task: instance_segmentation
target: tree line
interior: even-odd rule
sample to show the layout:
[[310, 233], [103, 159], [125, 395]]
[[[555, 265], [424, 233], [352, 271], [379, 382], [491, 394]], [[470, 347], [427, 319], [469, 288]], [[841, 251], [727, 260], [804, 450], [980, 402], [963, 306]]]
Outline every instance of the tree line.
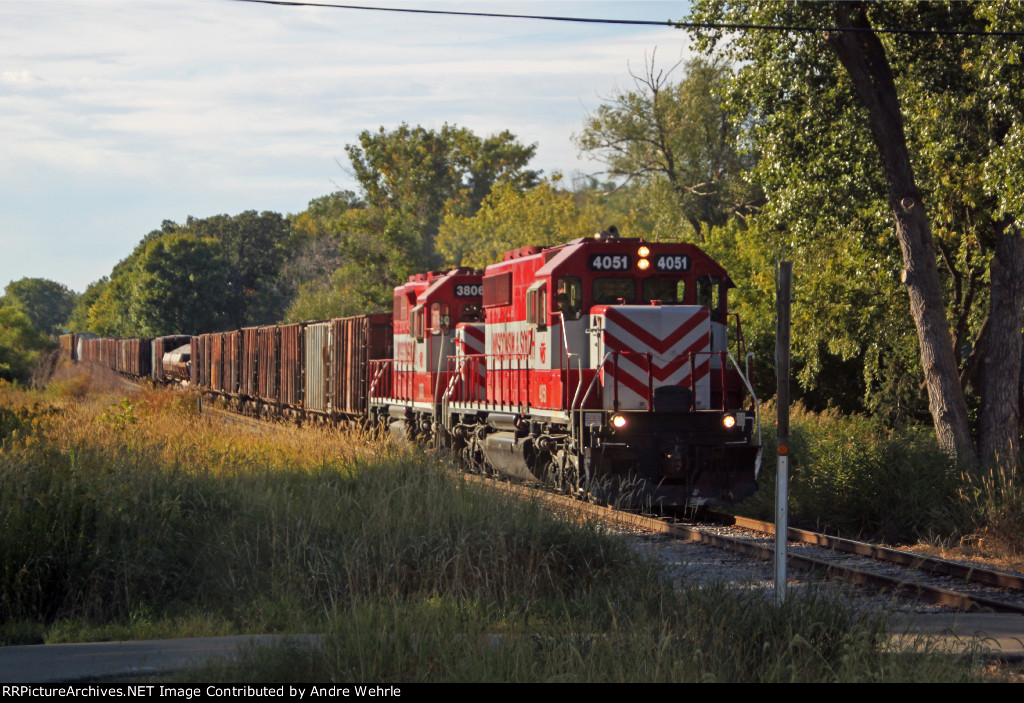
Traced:
[[572, 181], [530, 168], [535, 149], [507, 131], [483, 137], [453, 124], [435, 130], [409, 125], [363, 132], [346, 152], [358, 189], [327, 194], [290, 217], [268, 212], [169, 222], [145, 237], [130, 255], [76, 300], [68, 323], [73, 329], [125, 336], [195, 332], [387, 310], [393, 286], [413, 272], [456, 265], [483, 267], [512, 247], [561, 243], [615, 225], [627, 236], [696, 242], [721, 262], [737, 284], [731, 305], [742, 317], [747, 343], [760, 357], [756, 388], [770, 396], [774, 315], [774, 263], [780, 256], [794, 261], [797, 281], [793, 312], [794, 365], [800, 398], [810, 407], [872, 413], [891, 423], [930, 421], [945, 451], [967, 462], [1017, 455], [1020, 426], [1024, 256], [1019, 223], [1024, 212], [1023, 41], [1016, 36], [887, 33], [902, 28], [991, 31], [1024, 29], [1024, 5], [1007, 3], [873, 2], [808, 3], [696, 0], [689, 20], [797, 28], [788, 30], [695, 31], [696, 57], [662, 69], [652, 55], [630, 70], [632, 84], [607, 96], [573, 138], [578, 148], [606, 165], [606, 172]]

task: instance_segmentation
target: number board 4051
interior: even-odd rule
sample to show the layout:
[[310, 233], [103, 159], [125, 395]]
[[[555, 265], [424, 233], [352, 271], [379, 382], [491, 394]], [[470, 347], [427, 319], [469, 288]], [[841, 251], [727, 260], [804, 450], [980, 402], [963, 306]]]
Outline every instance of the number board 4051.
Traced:
[[625, 254], [594, 254], [588, 257], [588, 266], [590, 270], [597, 271], [626, 271], [630, 270], [632, 264], [631, 257]]
[[654, 258], [654, 268], [656, 271], [669, 272], [684, 272], [690, 270], [690, 257], [686, 255], [659, 255]]

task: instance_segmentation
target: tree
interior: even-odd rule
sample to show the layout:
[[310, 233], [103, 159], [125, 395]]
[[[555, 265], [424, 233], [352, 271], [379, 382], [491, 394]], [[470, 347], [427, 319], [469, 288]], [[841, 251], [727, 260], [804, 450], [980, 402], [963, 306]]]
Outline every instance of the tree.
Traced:
[[232, 271], [219, 241], [211, 237], [201, 238], [193, 234], [168, 234], [146, 243], [131, 281], [134, 292], [132, 303], [133, 326], [137, 336], [158, 336], [170, 334], [197, 334], [234, 326], [226, 309], [217, 303], [230, 288]]
[[89, 284], [83, 294], [79, 296], [67, 323], [67, 328], [73, 332], [81, 332], [94, 331], [95, 327], [90, 321], [90, 312], [103, 294], [109, 282], [109, 278], [105, 276], [100, 279]]
[[77, 295], [62, 284], [44, 278], [22, 278], [7, 285], [4, 292], [5, 304], [14, 306], [26, 314], [36, 330], [45, 335], [55, 335], [67, 321], [74, 307]]
[[366, 226], [390, 246], [401, 248], [413, 270], [426, 270], [437, 266], [441, 261], [435, 250], [435, 239], [444, 216], [449, 211], [471, 216], [496, 183], [509, 183], [519, 188], [529, 188], [537, 183], [539, 172], [525, 169], [537, 146], [520, 145], [513, 134], [507, 131], [481, 139], [467, 129], [445, 124], [439, 131], [403, 125], [390, 132], [381, 127], [375, 134], [365, 130], [359, 137], [359, 145], [351, 145], [346, 148], [367, 208]]
[[614, 221], [620, 230], [632, 236], [642, 236], [635, 225], [637, 217], [631, 213], [624, 217], [612, 214], [591, 190], [574, 193], [556, 188], [561, 178], [557, 175], [524, 192], [510, 183], [496, 185], [474, 215], [466, 216], [450, 213], [445, 219], [437, 239], [438, 251], [444, 255], [448, 264], [482, 268], [501, 259], [504, 252], [526, 246], [548, 246], [562, 243], [581, 236], [589, 236], [604, 229]]
[[27, 381], [37, 358], [39, 350], [44, 349], [49, 345], [46, 337], [35, 330], [28, 316], [15, 306], [3, 305], [0, 309], [0, 379], [11, 381]]
[[227, 265], [226, 285], [220, 296], [219, 303], [226, 314], [228, 326], [238, 328], [250, 325], [266, 324], [277, 321], [288, 303], [288, 291], [281, 290], [278, 284], [279, 269], [292, 251], [292, 230], [289, 220], [276, 212], [246, 211], [234, 216], [224, 214], [202, 219], [189, 217], [184, 226], [174, 230], [180, 233], [190, 233], [201, 239], [212, 238], [220, 242], [222, 255]]
[[[894, 228], [903, 270], [899, 274], [917, 334], [921, 365], [938, 440], [945, 450], [969, 463], [974, 453], [958, 365], [962, 347], [952, 341], [975, 339], [975, 349], [997, 339], [1007, 346], [983, 358], [983, 377], [991, 379], [994, 372], [1016, 389], [1020, 362], [1021, 284], [1024, 262], [1019, 259], [1019, 195], [1001, 193], [1006, 185], [989, 176], [999, 165], [1020, 160], [1009, 152], [1019, 140], [1024, 94], [1020, 72], [1012, 69], [1023, 49], [1020, 39], [935, 35], [875, 34], [878, 29], [931, 27], [973, 29], [1020, 27], [1021, 7], [992, 3], [864, 3], [704, 2], [694, 3], [694, 19], [705, 22], [730, 21], [764, 25], [836, 28], [829, 31], [745, 32], [730, 40], [727, 53], [738, 64], [737, 97], [748, 107], [761, 160], [757, 169], [768, 194], [767, 211], [795, 250], [814, 247], [825, 228], [875, 221], [865, 232], [869, 237], [881, 216]], [[1008, 404], [990, 389], [981, 393], [983, 459], [1015, 457], [1018, 418], [1016, 398]], [[709, 51], [724, 38], [721, 29], [703, 33], [702, 47]], [[979, 324], [977, 311], [988, 291], [988, 324]], [[987, 292], [979, 273], [995, 253]], [[948, 323], [947, 299], [953, 301], [954, 327]], [[937, 267], [936, 248], [942, 255], [944, 272]], [[844, 196], [862, 190], [857, 200]]]
[[307, 263], [324, 260], [330, 248], [311, 244], [317, 236], [327, 235], [336, 241], [340, 263], [329, 277], [315, 276], [302, 285], [285, 316], [289, 320], [350, 314], [390, 309], [394, 285], [405, 281], [409, 274], [441, 267], [444, 259], [437, 249], [437, 237], [444, 217], [472, 216], [496, 184], [522, 190], [537, 185], [538, 172], [526, 168], [536, 146], [523, 146], [507, 131], [481, 139], [468, 129], [445, 125], [437, 131], [403, 124], [395, 130], [364, 131], [359, 137], [359, 144], [347, 146], [353, 172], [361, 187], [358, 194], [342, 192], [311, 202], [307, 211], [295, 217], [297, 233], [309, 255]]
[[656, 70], [653, 55], [641, 74], [630, 72], [635, 89], [616, 93], [587, 118], [582, 133], [573, 138], [579, 148], [597, 155], [608, 167], [608, 175], [646, 184], [667, 183], [675, 198], [677, 207], [691, 227], [698, 241], [702, 241], [705, 227], [724, 225], [732, 216], [745, 216], [755, 211], [761, 200], [761, 191], [744, 180], [744, 173], [755, 162], [752, 155], [741, 151], [741, 129], [729, 119], [721, 97], [731, 70], [724, 61], [695, 58], [685, 63], [682, 79], [674, 83], [671, 78], [681, 62], [666, 70]]

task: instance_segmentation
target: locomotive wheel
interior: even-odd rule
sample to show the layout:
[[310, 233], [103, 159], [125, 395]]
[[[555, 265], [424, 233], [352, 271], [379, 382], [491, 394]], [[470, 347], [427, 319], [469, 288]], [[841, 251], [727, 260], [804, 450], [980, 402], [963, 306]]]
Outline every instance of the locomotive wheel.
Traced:
[[489, 475], [490, 473], [488, 465], [481, 452], [475, 446], [475, 442], [470, 442], [458, 450], [459, 461], [464, 468], [470, 473], [481, 475]]
[[557, 451], [547, 463], [548, 482], [560, 492], [576, 497], [582, 497], [585, 493], [580, 476], [577, 459], [565, 451]]

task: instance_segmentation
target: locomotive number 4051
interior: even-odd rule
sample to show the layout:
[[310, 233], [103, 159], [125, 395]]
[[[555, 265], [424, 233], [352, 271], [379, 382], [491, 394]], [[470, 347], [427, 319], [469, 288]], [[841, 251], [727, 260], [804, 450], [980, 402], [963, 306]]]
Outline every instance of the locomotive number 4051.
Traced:
[[589, 257], [588, 263], [591, 270], [600, 271], [626, 271], [630, 269], [631, 265], [631, 256], [623, 254], [596, 254]]
[[655, 270], [660, 271], [687, 271], [690, 267], [690, 258], [685, 255], [662, 255], [655, 258]]

